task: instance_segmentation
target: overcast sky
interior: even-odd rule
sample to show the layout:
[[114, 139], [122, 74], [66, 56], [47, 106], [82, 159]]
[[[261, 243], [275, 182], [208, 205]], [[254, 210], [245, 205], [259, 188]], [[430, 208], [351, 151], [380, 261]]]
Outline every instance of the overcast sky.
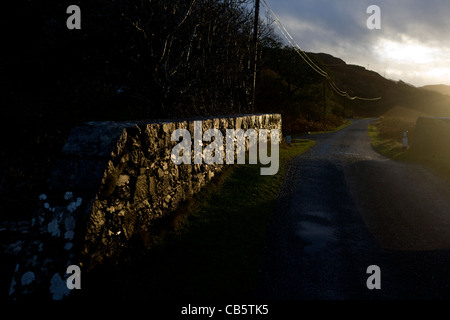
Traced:
[[[404, 81], [419, 86], [430, 84], [445, 84], [450, 85], [450, 0], [384, 0], [380, 1], [368, 0], [265, 0], [269, 5], [295, 40], [307, 52], [323, 52], [331, 54], [342, 59], [347, 63], [361, 65], [391, 79]], [[367, 13], [367, 8], [371, 5], [377, 5], [381, 12], [381, 29], [370, 30], [367, 26], [367, 20], [372, 15]], [[261, 17], [266, 15], [264, 4], [261, 0]]]

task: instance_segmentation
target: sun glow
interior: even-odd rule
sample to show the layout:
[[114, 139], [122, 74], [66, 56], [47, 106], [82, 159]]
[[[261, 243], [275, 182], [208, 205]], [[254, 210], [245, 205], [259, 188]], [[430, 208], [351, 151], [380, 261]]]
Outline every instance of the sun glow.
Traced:
[[441, 83], [450, 83], [450, 48], [438, 43], [423, 43], [415, 39], [403, 35], [396, 39], [380, 38], [374, 47], [380, 65], [385, 65], [385, 75], [390, 78], [400, 79], [418, 85]]
[[380, 55], [387, 59], [397, 61], [403, 63], [408, 63], [425, 64], [433, 62], [440, 60], [441, 53], [439, 49], [432, 47], [424, 45], [412, 39], [406, 37], [402, 37], [402, 42], [397, 42], [387, 39], [381, 39], [377, 45], [377, 50]]

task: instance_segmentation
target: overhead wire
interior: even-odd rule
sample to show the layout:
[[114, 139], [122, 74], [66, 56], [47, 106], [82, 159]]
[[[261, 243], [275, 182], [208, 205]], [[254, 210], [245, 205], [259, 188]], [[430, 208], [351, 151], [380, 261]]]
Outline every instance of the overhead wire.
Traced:
[[275, 13], [270, 7], [266, 1], [267, 0], [262, 0], [264, 6], [267, 13], [276, 23], [277, 27], [281, 33], [292, 47], [298, 54], [302, 58], [304, 62], [308, 64], [315, 72], [324, 77], [329, 81], [331, 87], [337, 94], [350, 100], [356, 100], [373, 101], [380, 100], [382, 97], [371, 98], [367, 98], [356, 96], [350, 96], [347, 92], [340, 89], [333, 80], [327, 72], [323, 70], [312, 61], [306, 53], [295, 40], [281, 22], [277, 15]]
[[323, 76], [328, 76], [327, 72], [324, 71], [313, 62], [306, 54], [284, 26], [281, 22], [277, 15], [275, 13], [270, 7], [265, 0], [263, 0], [263, 5], [264, 3], [266, 11], [277, 23], [277, 27], [278, 27], [280, 31], [286, 39], [306, 62], [309, 65], [318, 73]]

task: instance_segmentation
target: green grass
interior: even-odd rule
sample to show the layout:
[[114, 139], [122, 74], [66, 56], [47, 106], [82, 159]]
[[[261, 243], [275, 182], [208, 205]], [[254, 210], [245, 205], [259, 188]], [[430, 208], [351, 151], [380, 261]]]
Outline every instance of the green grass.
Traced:
[[377, 152], [391, 159], [395, 160], [424, 165], [439, 176], [443, 177], [450, 180], [450, 159], [436, 155], [420, 155], [414, 152], [410, 149], [404, 149], [401, 143], [393, 139], [383, 137], [380, 133], [380, 128], [376, 123], [368, 125], [368, 131], [371, 138], [372, 145]]
[[185, 206], [184, 218], [179, 221], [177, 230], [166, 234], [151, 250], [141, 257], [139, 262], [120, 271], [120, 276], [115, 273], [106, 276], [116, 278], [116, 287], [105, 290], [111, 294], [133, 299], [173, 299], [180, 298], [219, 299], [232, 298], [236, 299], [248, 297], [252, 294], [254, 281], [260, 265], [266, 230], [272, 214], [283, 179], [288, 160], [312, 147], [315, 143], [310, 140], [293, 140], [289, 147], [284, 142], [280, 147], [280, 165], [278, 173], [272, 176], [260, 176], [260, 165], [239, 165], [227, 166], [224, 173], [214, 181], [211, 187], [199, 193], [189, 206]]
[[405, 160], [405, 156], [407, 152], [407, 149], [403, 148], [402, 144], [397, 141], [393, 139], [387, 138], [381, 136], [380, 131], [377, 124], [369, 124], [368, 129], [369, 136], [371, 137], [371, 142], [374, 149], [379, 153], [391, 159], [396, 160]]

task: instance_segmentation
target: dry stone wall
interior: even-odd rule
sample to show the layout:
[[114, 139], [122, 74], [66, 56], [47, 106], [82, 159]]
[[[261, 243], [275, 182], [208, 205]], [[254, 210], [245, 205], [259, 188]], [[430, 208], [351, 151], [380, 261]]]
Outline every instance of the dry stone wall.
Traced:
[[219, 129], [225, 138], [225, 129], [252, 129], [281, 130], [281, 116], [277, 114], [262, 114], [209, 118], [188, 119], [176, 121], [104, 122], [91, 122], [73, 129], [49, 178], [48, 189], [40, 195], [41, 207], [33, 219], [31, 237], [23, 247], [11, 285], [10, 296], [14, 299], [33, 294], [54, 299], [64, 299], [72, 293], [66, 284], [67, 275], [66, 270], [69, 265], [78, 265], [82, 271], [92, 270], [104, 263], [119, 262], [129, 245], [137, 243], [146, 244], [147, 238], [158, 221], [173, 214], [183, 201], [201, 190], [225, 165], [185, 164], [175, 165], [171, 159], [171, 149], [178, 143], [170, 140], [175, 129], [188, 129], [194, 140], [194, 121], [202, 121], [203, 132], [212, 128]]
[[432, 157], [436, 157], [446, 159], [450, 159], [450, 141], [448, 137], [450, 136], [450, 118], [428, 117], [419, 117], [417, 120], [411, 147], [411, 151], [417, 154]]

